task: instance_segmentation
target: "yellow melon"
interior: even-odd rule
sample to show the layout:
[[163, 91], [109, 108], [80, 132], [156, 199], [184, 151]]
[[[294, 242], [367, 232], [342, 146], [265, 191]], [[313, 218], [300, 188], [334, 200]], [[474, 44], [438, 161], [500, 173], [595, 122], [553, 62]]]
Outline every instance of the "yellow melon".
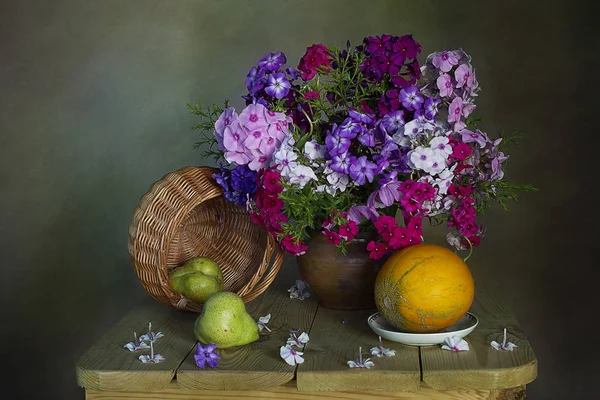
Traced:
[[418, 244], [403, 249], [391, 255], [378, 273], [375, 285], [375, 300], [377, 309], [390, 324], [405, 332], [426, 333], [439, 331], [456, 323], [471, 307], [474, 296], [474, 283], [470, 270], [460, 257], [446, 247], [429, 244]]

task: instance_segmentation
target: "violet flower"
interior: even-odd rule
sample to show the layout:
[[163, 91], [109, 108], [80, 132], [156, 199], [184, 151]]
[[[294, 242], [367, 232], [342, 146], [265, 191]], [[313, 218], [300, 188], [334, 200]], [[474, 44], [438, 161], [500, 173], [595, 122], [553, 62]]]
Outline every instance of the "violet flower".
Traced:
[[443, 73], [437, 78], [436, 83], [438, 90], [439, 88], [439, 93], [441, 97], [451, 97], [454, 92], [454, 88], [451, 77], [447, 73]]
[[198, 342], [196, 354], [194, 354], [195, 363], [199, 368], [203, 369], [207, 366], [211, 368], [214, 368], [218, 366], [218, 360], [220, 360], [220, 357], [215, 351], [217, 347], [216, 344], [206, 344], [204, 347]]
[[349, 152], [347, 152], [333, 156], [329, 166], [332, 170], [338, 173], [348, 174], [349, 168], [356, 160], [356, 157], [351, 155]]
[[408, 110], [415, 110], [420, 109], [424, 101], [424, 99], [418, 88], [415, 86], [410, 86], [400, 91], [399, 98], [403, 106]]
[[468, 344], [463, 338], [459, 337], [449, 337], [445, 338], [444, 343], [441, 347], [442, 349], [452, 351], [458, 352], [459, 351], [469, 351], [469, 346]]
[[482, 135], [480, 131], [473, 132], [467, 129], [465, 129], [460, 132], [461, 136], [461, 140], [465, 143], [476, 143], [480, 148], [484, 148], [486, 145], [486, 140], [484, 136]]
[[359, 355], [358, 360], [353, 360], [347, 361], [348, 366], [351, 368], [366, 368], [368, 369], [374, 366], [374, 363], [368, 358], [363, 360], [362, 355], [362, 347], [359, 347]]
[[252, 94], [256, 93], [264, 87], [264, 81], [265, 71], [254, 66], [249, 72], [246, 78], [246, 84], [248, 91]]
[[443, 51], [435, 54], [432, 61], [434, 66], [444, 72], [449, 72], [453, 66], [458, 64], [458, 59], [455, 53], [451, 51]]
[[377, 346], [370, 349], [371, 355], [374, 355], [378, 357], [386, 356], [387, 357], [395, 356], [396, 355], [396, 351], [391, 349], [384, 348], [383, 345], [381, 336], [379, 336], [379, 342]]
[[493, 348], [497, 350], [499, 350], [514, 351], [512, 350], [518, 346], [511, 342], [507, 342], [507, 330], [508, 329], [504, 328], [503, 339], [502, 343], [499, 343], [495, 341], [493, 341], [490, 343]]
[[349, 166], [349, 174], [351, 178], [355, 180], [358, 185], [362, 185], [366, 183], [366, 181], [373, 182], [374, 176], [374, 172], [377, 168], [377, 165], [367, 160], [366, 156], [362, 156]]
[[291, 87], [290, 83], [283, 72], [276, 73], [270, 74], [267, 80], [267, 86], [265, 87], [265, 91], [268, 95], [276, 98], [281, 99], [287, 96]]
[[432, 120], [437, 116], [439, 112], [438, 108], [440, 103], [441, 103], [441, 99], [430, 97], [425, 100], [424, 105], [424, 114], [427, 119]]
[[396, 133], [399, 129], [403, 127], [405, 123], [404, 118], [404, 112], [401, 110], [397, 110], [388, 114], [383, 117], [381, 121], [381, 125], [385, 130], [387, 134], [392, 135]]
[[150, 355], [140, 355], [138, 359], [144, 363], [158, 363], [165, 360], [165, 359], [162, 355], [158, 354], [154, 354], [153, 343], [151, 340], [150, 345]]
[[148, 333], [141, 336], [140, 337], [140, 341], [148, 341], [153, 342], [160, 338], [164, 336], [162, 332], [160, 332], [156, 333], [152, 332], [152, 327], [151, 322], [149, 322], [148, 329]]
[[338, 135], [334, 134], [327, 134], [325, 141], [328, 153], [333, 157], [347, 152], [351, 144], [350, 139], [342, 137]]
[[143, 349], [146, 349], [150, 347], [147, 343], [139, 340], [135, 331], [134, 333], [134, 341], [126, 344], [123, 346], [126, 348], [131, 352]]
[[258, 62], [258, 66], [265, 69], [269, 71], [275, 71], [279, 69], [282, 65], [286, 63], [286, 57], [284, 53], [280, 52], [274, 53], [268, 53]]

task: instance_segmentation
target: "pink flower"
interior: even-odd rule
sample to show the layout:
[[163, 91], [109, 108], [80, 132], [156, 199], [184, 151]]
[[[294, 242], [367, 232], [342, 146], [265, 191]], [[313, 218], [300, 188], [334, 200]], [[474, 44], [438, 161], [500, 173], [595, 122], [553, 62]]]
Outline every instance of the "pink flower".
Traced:
[[340, 226], [339, 231], [340, 236], [345, 239], [345, 240], [350, 241], [357, 235], [359, 231], [356, 222], [350, 220], [347, 224]]
[[443, 73], [438, 77], [436, 82], [437, 86], [440, 91], [440, 96], [443, 97], [450, 97], [453, 93], [453, 85], [451, 79], [451, 77], [447, 74]]
[[292, 255], [297, 256], [304, 254], [308, 248], [308, 246], [304, 245], [300, 239], [295, 244], [293, 239], [289, 234], [281, 241], [281, 245]]
[[385, 255], [388, 250], [387, 246], [383, 243], [377, 243], [373, 241], [370, 241], [367, 246], [366, 250], [370, 251], [370, 258], [375, 259], [375, 260], [379, 259], [384, 255]]
[[[461, 98], [456, 96], [449, 106], [448, 117], [448, 121], [449, 123], [456, 122], [460, 121], [462, 114], [462, 110], [463, 102]], [[241, 114], [240, 117], [241, 119]]]
[[380, 235], [382, 235], [390, 231], [395, 227], [397, 227], [397, 225], [396, 220], [392, 217], [383, 215], [378, 218], [374, 223], [374, 225]]
[[326, 229], [322, 233], [327, 237], [327, 241], [337, 246], [341, 243], [342, 239], [339, 234], [330, 230]]
[[433, 65], [437, 68], [444, 72], [449, 72], [453, 66], [458, 64], [458, 59], [456, 55], [453, 51], [444, 51], [436, 54], [433, 58]]
[[318, 99], [320, 96], [319, 92], [314, 90], [312, 91], [306, 92], [303, 96], [305, 99], [310, 100]]
[[250, 156], [244, 152], [238, 151], [240, 152], [234, 151], [230, 151], [225, 153], [225, 157], [227, 161], [231, 163], [235, 163], [239, 165], [243, 165], [247, 164], [250, 160]]
[[247, 132], [241, 127], [239, 123], [235, 122], [228, 126], [224, 129], [223, 140], [223, 144], [226, 150], [232, 152], [241, 151], [245, 150], [243, 145], [247, 137]]
[[461, 87], [465, 86], [470, 89], [475, 89], [477, 86], [477, 81], [475, 77], [475, 74], [471, 66], [467, 64], [462, 64], [455, 70], [455, 76], [457, 83], [457, 88], [461, 88]]
[[267, 127], [268, 123], [266, 119], [266, 107], [261, 104], [250, 104], [240, 113], [239, 118], [240, 124], [250, 131], [260, 130]]
[[280, 193], [283, 191], [283, 187], [280, 182], [281, 176], [279, 172], [275, 171], [269, 171], [265, 173], [263, 181], [263, 185], [266, 190], [273, 193]]
[[461, 142], [459, 143], [453, 147], [453, 151], [452, 155], [456, 160], [463, 161], [471, 154], [471, 150], [470, 146], [465, 143]]
[[261, 209], [263, 209], [268, 212], [279, 212], [284, 206], [284, 202], [276, 195], [268, 195], [263, 198], [261, 203], [262, 203]]
[[298, 66], [298, 70], [300, 70], [302, 79], [306, 81], [312, 79], [317, 73], [317, 69], [321, 67], [324, 72], [329, 72], [331, 65], [331, 54], [327, 48], [327, 47], [322, 44], [315, 44], [309, 47], [308, 47], [306, 52], [302, 57]]

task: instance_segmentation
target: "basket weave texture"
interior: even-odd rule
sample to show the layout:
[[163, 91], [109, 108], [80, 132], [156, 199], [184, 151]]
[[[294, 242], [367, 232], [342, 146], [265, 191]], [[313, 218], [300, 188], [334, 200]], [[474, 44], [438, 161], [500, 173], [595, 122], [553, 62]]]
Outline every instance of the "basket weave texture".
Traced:
[[169, 283], [168, 274], [189, 259], [198, 256], [206, 256], [216, 261], [222, 269], [225, 290], [236, 293], [247, 303], [262, 294], [276, 277], [283, 260], [283, 254], [273, 237], [261, 227], [253, 223], [247, 210], [228, 201], [223, 196], [223, 189], [212, 179], [212, 174], [219, 170], [208, 167], [194, 167], [190, 166], [168, 174], [158, 181], [144, 194], [135, 210], [129, 230], [128, 251], [137, 275], [145, 290], [158, 301], [181, 310], [200, 312], [203, 305], [195, 303], [172, 290]]

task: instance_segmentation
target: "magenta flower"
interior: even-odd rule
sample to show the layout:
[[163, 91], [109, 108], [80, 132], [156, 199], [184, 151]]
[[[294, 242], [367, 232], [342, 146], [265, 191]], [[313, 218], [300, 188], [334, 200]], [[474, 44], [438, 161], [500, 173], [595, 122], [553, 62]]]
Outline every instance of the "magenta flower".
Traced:
[[443, 73], [437, 78], [436, 82], [441, 97], [450, 97], [453, 93], [453, 89], [454, 89], [450, 75]]
[[458, 59], [455, 53], [451, 51], [444, 51], [436, 54], [433, 58], [433, 65], [437, 68], [444, 72], [449, 72], [453, 66], [458, 64]]
[[308, 47], [306, 52], [302, 57], [298, 66], [298, 70], [301, 71], [301, 76], [303, 80], [307, 81], [313, 78], [317, 73], [317, 69], [321, 69], [324, 72], [329, 72], [331, 65], [331, 54], [327, 48], [327, 47], [322, 44], [315, 44], [309, 47]]
[[407, 35], [400, 37], [397, 41], [393, 43], [392, 48], [397, 53], [402, 55], [406, 59], [412, 59], [417, 57], [421, 50], [420, 45], [412, 37], [412, 35]]
[[267, 80], [267, 85], [265, 88], [265, 92], [269, 95], [278, 99], [286, 97], [291, 87], [290, 83], [283, 72], [276, 73], [270, 74]]
[[342, 239], [340, 235], [337, 233], [333, 231], [326, 229], [322, 232], [326, 237], [328, 242], [333, 244], [337, 246], [338, 245], [340, 244]]
[[453, 150], [452, 155], [456, 160], [461, 161], [465, 160], [471, 153], [471, 150], [470, 146], [465, 143], [461, 142], [459, 143], [453, 147]]
[[363, 185], [367, 181], [372, 182], [374, 178], [374, 172], [377, 168], [377, 165], [367, 160], [366, 156], [361, 156], [350, 165], [349, 170], [349, 174], [351, 178], [355, 180], [358, 185]]
[[399, 96], [401, 102], [404, 107], [408, 110], [418, 110], [423, 105], [424, 99], [419, 90], [416, 86], [411, 86], [401, 90]]
[[275, 53], [268, 53], [258, 62], [258, 66], [269, 71], [275, 71], [279, 69], [282, 65], [286, 63], [286, 56], [281, 52], [277, 52]]
[[218, 361], [220, 357], [215, 351], [217, 347], [215, 344], [207, 344], [203, 347], [199, 342], [197, 345], [197, 351], [194, 357], [196, 364], [199, 368], [203, 369], [207, 366], [211, 368], [214, 368], [218, 366]]

